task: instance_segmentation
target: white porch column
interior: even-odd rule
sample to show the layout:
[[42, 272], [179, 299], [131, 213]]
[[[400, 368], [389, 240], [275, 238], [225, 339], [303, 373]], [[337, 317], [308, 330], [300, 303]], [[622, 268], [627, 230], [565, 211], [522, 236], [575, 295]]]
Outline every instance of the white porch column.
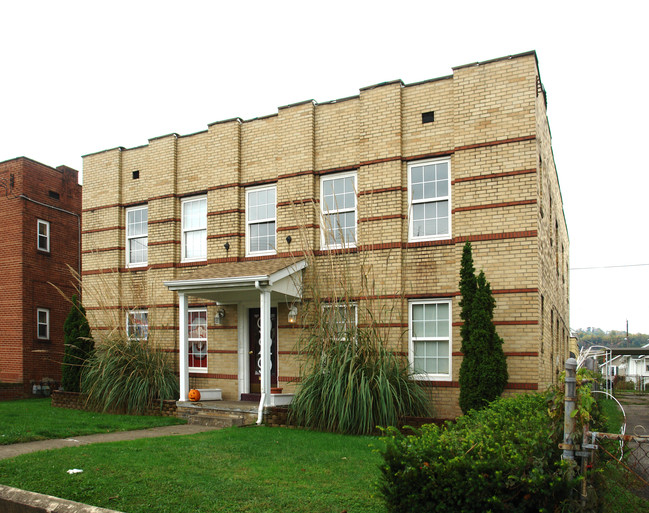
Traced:
[[258, 410], [258, 415], [257, 424], [263, 423], [263, 413], [264, 407], [270, 404], [270, 331], [271, 327], [270, 314], [270, 291], [259, 286], [258, 281], [255, 286], [260, 292], [260, 335], [261, 357], [261, 397]]
[[260, 341], [261, 347], [261, 391], [265, 406], [270, 404], [271, 368], [271, 360], [270, 356], [271, 342], [270, 332], [271, 330], [271, 321], [270, 314], [271, 310], [270, 291], [266, 290], [262, 290], [260, 294], [261, 337]]
[[189, 386], [188, 357], [188, 304], [187, 297], [184, 292], [179, 292], [179, 369], [180, 401], [188, 401]]

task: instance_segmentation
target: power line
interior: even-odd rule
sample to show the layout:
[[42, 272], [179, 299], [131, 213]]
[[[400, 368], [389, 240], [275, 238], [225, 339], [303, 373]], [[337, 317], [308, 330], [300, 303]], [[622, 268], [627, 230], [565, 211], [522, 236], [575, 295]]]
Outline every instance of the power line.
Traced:
[[644, 263], [640, 264], [630, 264], [620, 265], [598, 266], [586, 267], [574, 268], [570, 268], [571, 271], [576, 270], [589, 270], [598, 269], [621, 268], [638, 267], [643, 266], [649, 266], [649, 263]]

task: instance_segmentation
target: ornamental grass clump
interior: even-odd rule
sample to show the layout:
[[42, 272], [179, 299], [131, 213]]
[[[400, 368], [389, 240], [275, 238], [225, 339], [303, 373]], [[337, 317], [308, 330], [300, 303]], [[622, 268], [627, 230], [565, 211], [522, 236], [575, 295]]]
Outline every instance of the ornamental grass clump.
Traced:
[[312, 372], [306, 373], [293, 401], [290, 411], [291, 421], [296, 424], [316, 429], [351, 434], [370, 434], [376, 431], [377, 426], [396, 426], [406, 415], [425, 416], [430, 414], [428, 399], [417, 382], [411, 380], [407, 363], [387, 349], [373, 329], [356, 329], [344, 331], [344, 336], [322, 340], [313, 340]]
[[123, 337], [116, 337], [105, 341], [97, 347], [93, 356], [87, 361], [82, 378], [82, 391], [88, 395], [88, 403], [103, 410], [125, 411], [131, 413], [143, 413], [153, 407], [161, 407], [164, 399], [176, 399], [179, 395], [178, 379], [170, 364], [167, 354], [153, 347], [149, 341]]
[[[404, 283], [390, 279], [390, 270], [395, 263], [389, 251], [379, 259], [370, 259], [367, 254], [343, 243], [341, 248], [316, 258], [316, 252], [309, 245], [305, 228], [300, 231], [301, 255], [308, 263], [303, 286], [303, 303], [300, 309], [302, 330], [298, 342], [301, 380], [289, 410], [289, 421], [294, 424], [316, 429], [351, 434], [370, 434], [376, 432], [378, 426], [396, 426], [407, 416], [429, 416], [433, 414], [430, 399], [413, 375], [407, 359], [403, 357], [405, 330], [397, 334], [391, 333], [391, 328], [404, 326], [402, 316], [407, 303], [400, 291]], [[331, 219], [321, 217], [320, 224], [327, 227]], [[346, 235], [340, 234], [339, 240], [344, 241]]]

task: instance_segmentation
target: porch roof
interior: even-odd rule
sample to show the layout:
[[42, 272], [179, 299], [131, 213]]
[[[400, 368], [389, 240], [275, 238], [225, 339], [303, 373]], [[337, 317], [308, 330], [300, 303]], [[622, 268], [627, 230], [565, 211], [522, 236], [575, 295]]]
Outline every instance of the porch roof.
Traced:
[[294, 298], [300, 298], [302, 293], [302, 271], [306, 266], [306, 260], [297, 260], [290, 258], [275, 258], [271, 259], [210, 264], [192, 272], [182, 279], [164, 282], [164, 284], [169, 290], [183, 293], [193, 296], [213, 300], [223, 304], [234, 303], [258, 298], [258, 294], [261, 287], [275, 293]]

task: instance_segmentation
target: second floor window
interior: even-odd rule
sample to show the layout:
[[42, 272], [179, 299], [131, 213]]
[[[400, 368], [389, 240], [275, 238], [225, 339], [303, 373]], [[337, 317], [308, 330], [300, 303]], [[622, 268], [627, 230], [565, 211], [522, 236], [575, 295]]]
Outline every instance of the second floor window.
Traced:
[[37, 227], [38, 231], [37, 238], [37, 248], [42, 251], [49, 252], [50, 250], [50, 224], [48, 221], [40, 220], [40, 218], [37, 222]]
[[434, 160], [436, 161], [420, 162], [410, 165], [408, 169], [409, 191], [409, 235], [410, 241], [442, 239], [450, 237], [450, 160]]
[[321, 218], [322, 248], [333, 249], [347, 247], [354, 247], [356, 243], [357, 206], [356, 195], [356, 173], [343, 173], [321, 178]]
[[148, 257], [148, 207], [146, 206], [127, 209], [126, 214], [126, 263], [128, 267], [146, 266]]
[[247, 254], [272, 254], [276, 252], [276, 187], [265, 187], [263, 188], [256, 188], [246, 191], [246, 222]]
[[182, 261], [198, 261], [207, 259], [207, 197], [199, 197], [197, 198], [189, 198], [182, 201]]

